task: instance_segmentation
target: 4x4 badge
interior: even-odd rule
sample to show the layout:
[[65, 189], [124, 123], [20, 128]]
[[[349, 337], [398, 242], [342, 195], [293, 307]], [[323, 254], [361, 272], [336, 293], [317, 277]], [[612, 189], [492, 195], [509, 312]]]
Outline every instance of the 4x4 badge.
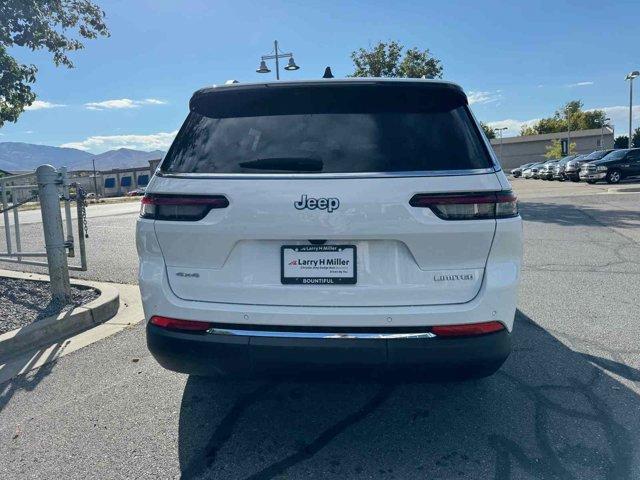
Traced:
[[339, 208], [340, 202], [338, 198], [308, 198], [306, 194], [303, 194], [300, 200], [294, 202], [294, 207], [299, 210], [307, 209], [312, 210], [318, 209], [322, 210], [326, 210], [330, 213]]

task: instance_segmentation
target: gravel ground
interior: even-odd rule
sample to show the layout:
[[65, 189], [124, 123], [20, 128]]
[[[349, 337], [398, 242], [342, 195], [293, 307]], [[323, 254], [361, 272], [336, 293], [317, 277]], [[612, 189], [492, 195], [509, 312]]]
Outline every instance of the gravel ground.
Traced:
[[70, 310], [75, 307], [89, 302], [99, 297], [99, 292], [89, 287], [80, 287], [72, 286], [72, 302], [66, 305], [52, 300], [48, 282], [8, 278], [0, 278], [0, 334], [5, 333], [58, 313]]

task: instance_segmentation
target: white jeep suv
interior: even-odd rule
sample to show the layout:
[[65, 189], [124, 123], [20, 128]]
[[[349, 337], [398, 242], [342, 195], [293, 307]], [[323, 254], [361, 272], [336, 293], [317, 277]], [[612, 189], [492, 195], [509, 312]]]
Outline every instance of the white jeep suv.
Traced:
[[189, 115], [146, 190], [137, 227], [137, 247], [140, 259], [139, 281], [147, 324], [147, 345], [158, 362], [168, 369], [200, 375], [297, 372], [309, 369], [335, 372], [353, 368], [477, 376], [493, 374], [509, 355], [522, 253], [522, 229], [516, 199], [492, 149], [472, 115], [463, 89], [450, 82], [423, 80], [349, 79], [228, 85], [201, 89], [192, 96]]

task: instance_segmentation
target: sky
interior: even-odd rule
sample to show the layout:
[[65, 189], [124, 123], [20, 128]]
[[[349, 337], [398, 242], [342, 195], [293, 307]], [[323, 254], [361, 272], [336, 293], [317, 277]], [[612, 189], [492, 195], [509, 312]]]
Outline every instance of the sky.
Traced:
[[[586, 109], [604, 108], [617, 134], [626, 134], [628, 126], [629, 83], [623, 79], [629, 71], [640, 69], [639, 29], [640, 2], [623, 0], [610, 4], [592, 0], [515, 2], [483, 1], [321, 1], [92, 0], [105, 10], [111, 37], [85, 41], [85, 49], [70, 54], [76, 68], [55, 67], [48, 52], [11, 49], [20, 62], [34, 64], [40, 69], [34, 89], [39, 99], [13, 124], [8, 122], [0, 131], [0, 142], [11, 141], [73, 147], [97, 153], [122, 146], [144, 150], [167, 149], [187, 113], [190, 95], [199, 88], [233, 79], [243, 82], [275, 80], [275, 73], [256, 74], [261, 55], [271, 54], [276, 38], [282, 50], [293, 53], [300, 70], [280, 73], [283, 79], [321, 78], [325, 67], [330, 65], [336, 77], [345, 77], [354, 71], [350, 53], [379, 41], [397, 40], [408, 48], [428, 49], [444, 66], [443, 78], [460, 84], [467, 93], [476, 117], [492, 126], [507, 126], [506, 135], [517, 135], [521, 125], [549, 115], [569, 100], [581, 99]], [[634, 128], [640, 125], [640, 107], [634, 107]], [[637, 99], [640, 106], [640, 80], [636, 81]]]

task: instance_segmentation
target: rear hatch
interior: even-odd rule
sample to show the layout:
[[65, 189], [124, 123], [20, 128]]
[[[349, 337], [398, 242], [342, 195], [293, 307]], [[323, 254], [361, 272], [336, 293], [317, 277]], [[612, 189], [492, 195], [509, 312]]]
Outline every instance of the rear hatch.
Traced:
[[211, 89], [196, 93], [191, 102], [191, 111], [149, 188], [144, 201], [150, 209], [172, 291], [184, 300], [264, 305], [312, 306], [392, 306], [453, 304], [471, 301], [478, 293], [495, 231], [495, 204], [489, 205], [501, 187], [485, 142], [458, 87], [445, 83], [357, 82], [326, 82], [306, 84], [285, 84]]

